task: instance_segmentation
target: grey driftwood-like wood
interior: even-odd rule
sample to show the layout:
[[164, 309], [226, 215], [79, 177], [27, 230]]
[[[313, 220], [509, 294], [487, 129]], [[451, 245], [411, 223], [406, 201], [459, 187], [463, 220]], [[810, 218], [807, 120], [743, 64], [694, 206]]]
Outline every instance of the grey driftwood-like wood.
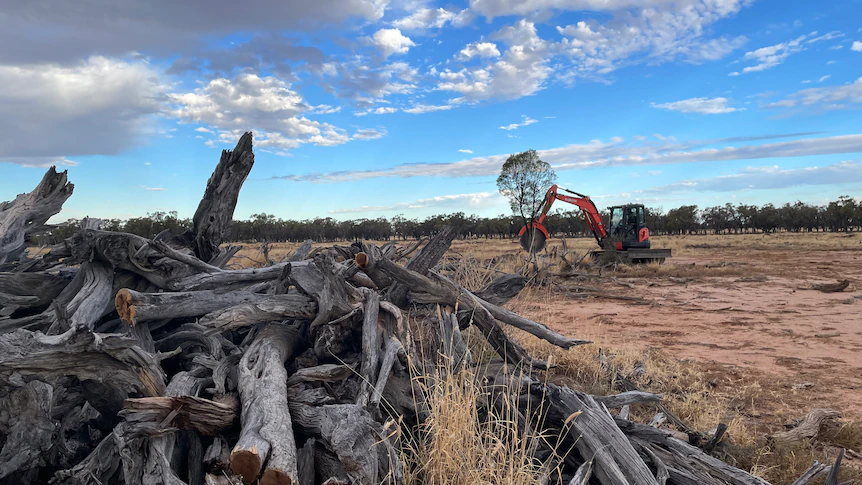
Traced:
[[[196, 317], [212, 314], [201, 323], [210, 328], [219, 328], [216, 312], [238, 306], [237, 313], [244, 311], [258, 311], [254, 316], [262, 318], [265, 312], [278, 312], [275, 319], [310, 318], [316, 314], [316, 305], [306, 297], [298, 294], [284, 295], [267, 295], [245, 291], [219, 292], [214, 290], [168, 293], [143, 293], [124, 288], [118, 292], [115, 298], [116, 309], [122, 319], [132, 324], [142, 321]], [[239, 318], [236, 314], [231, 314], [230, 318]]]
[[0, 311], [11, 306], [18, 308], [29, 308], [40, 307], [48, 304], [56, 298], [60, 293], [71, 281], [77, 270], [68, 271], [28, 273], [0, 272]]
[[[448, 250], [452, 242], [457, 235], [456, 229], [452, 226], [444, 226], [415, 256], [408, 261], [406, 268], [419, 274], [424, 275], [432, 268], [433, 268]], [[391, 302], [399, 306], [403, 306], [405, 304], [409, 287], [402, 284], [395, 284], [390, 287], [387, 293], [386, 299]]]
[[38, 185], [31, 192], [18, 195], [14, 200], [0, 203], [0, 265], [14, 261], [20, 258], [26, 248], [28, 237], [35, 232], [43, 230], [48, 219], [59, 212], [65, 202], [72, 194], [74, 187], [67, 179], [67, 171], [59, 172], [52, 166], [47, 171]]
[[803, 440], [815, 438], [819, 433], [823, 425], [828, 422], [837, 419], [841, 417], [841, 413], [832, 409], [827, 409], [817, 408], [808, 413], [798, 424], [791, 429], [783, 432], [772, 434], [769, 438], [773, 441], [787, 443], [798, 442]]
[[623, 407], [638, 403], [651, 402], [660, 402], [662, 398], [660, 395], [641, 391], [629, 391], [618, 394], [605, 396], [596, 396], [595, 400], [599, 403], [610, 409]]
[[193, 217], [193, 247], [195, 254], [201, 261], [208, 262], [219, 254], [219, 246], [227, 234], [242, 186], [254, 164], [252, 133], [248, 132], [242, 136], [233, 150], [223, 150], [220, 160], [207, 183], [206, 190]]
[[523, 275], [517, 274], [504, 274], [499, 276], [478, 290], [473, 293], [482, 300], [493, 305], [500, 306], [505, 304], [520, 293], [526, 285], [526, 279]]
[[242, 476], [244, 483], [249, 484], [260, 478], [261, 485], [289, 485], [298, 483], [297, 451], [287, 394], [287, 374], [283, 363], [294, 354], [301, 343], [301, 327], [281, 324], [269, 324], [259, 332], [239, 363], [239, 392], [242, 405], [242, 432], [231, 454], [231, 466], [234, 472]]

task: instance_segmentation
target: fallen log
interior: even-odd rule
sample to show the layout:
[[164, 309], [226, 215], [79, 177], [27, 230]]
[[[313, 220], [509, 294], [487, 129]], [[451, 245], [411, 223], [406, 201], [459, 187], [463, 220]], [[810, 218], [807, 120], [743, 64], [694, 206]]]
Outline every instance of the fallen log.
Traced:
[[818, 408], [813, 410], [802, 419], [796, 426], [789, 430], [782, 432], [773, 434], [769, 436], [770, 440], [776, 442], [790, 443], [805, 440], [810, 440], [816, 438], [824, 424], [830, 421], [841, 417], [841, 413], [835, 410]]

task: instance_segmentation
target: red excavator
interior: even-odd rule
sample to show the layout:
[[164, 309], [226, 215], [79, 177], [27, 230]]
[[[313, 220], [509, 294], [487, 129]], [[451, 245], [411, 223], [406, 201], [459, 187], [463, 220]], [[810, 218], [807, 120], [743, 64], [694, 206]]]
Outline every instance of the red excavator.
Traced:
[[[610, 208], [609, 232], [603, 222], [596, 206], [588, 196], [553, 185], [547, 192], [543, 209], [538, 220], [523, 227], [519, 233], [522, 248], [527, 251], [540, 251], [545, 247], [549, 234], [543, 223], [551, 207], [557, 199], [578, 206], [584, 214], [588, 226], [602, 250], [592, 252], [594, 256], [611, 247], [618, 251], [631, 262], [640, 263], [653, 261], [662, 262], [671, 255], [671, 249], [654, 249], [650, 248], [649, 231], [645, 223], [645, 207], [641, 204], [629, 204]], [[573, 195], [562, 195], [559, 191], [565, 192]]]

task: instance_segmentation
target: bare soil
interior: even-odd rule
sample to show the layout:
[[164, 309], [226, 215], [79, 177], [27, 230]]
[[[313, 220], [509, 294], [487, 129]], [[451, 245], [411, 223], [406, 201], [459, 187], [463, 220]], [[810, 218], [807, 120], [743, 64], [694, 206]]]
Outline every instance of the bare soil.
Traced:
[[[833, 407], [844, 412], [845, 418], [862, 419], [862, 272], [862, 250], [809, 249], [801, 250], [784, 247], [749, 249], [729, 247], [713, 249], [707, 255], [674, 257], [652, 274], [634, 276], [618, 271], [615, 282], [609, 278], [596, 279], [584, 284], [599, 286], [615, 294], [642, 297], [652, 302], [649, 306], [604, 299], [570, 300], [562, 292], [539, 304], [517, 301], [518, 309], [528, 317], [531, 313], [561, 333], [597, 339], [607, 346], [622, 345], [659, 349], [665, 353], [734, 375], [756, 378], [774, 398], [774, 406], [767, 407], [801, 414], [814, 407]], [[844, 278], [851, 281], [851, 286], [841, 293], [825, 293], [804, 288], [813, 283], [833, 283]], [[681, 278], [672, 274], [694, 275]], [[644, 273], [635, 268], [632, 274]]]

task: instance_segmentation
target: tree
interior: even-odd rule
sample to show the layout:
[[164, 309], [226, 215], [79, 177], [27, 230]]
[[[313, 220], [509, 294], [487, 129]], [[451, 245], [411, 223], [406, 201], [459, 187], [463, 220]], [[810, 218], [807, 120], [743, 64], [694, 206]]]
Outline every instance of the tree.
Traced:
[[521, 153], [510, 155], [502, 167], [500, 175], [497, 179], [497, 185], [500, 192], [508, 198], [513, 213], [520, 216], [525, 226], [529, 225], [536, 221], [543, 207], [545, 194], [550, 186], [556, 181], [556, 174], [549, 164], [541, 160], [535, 150], [529, 150]]

